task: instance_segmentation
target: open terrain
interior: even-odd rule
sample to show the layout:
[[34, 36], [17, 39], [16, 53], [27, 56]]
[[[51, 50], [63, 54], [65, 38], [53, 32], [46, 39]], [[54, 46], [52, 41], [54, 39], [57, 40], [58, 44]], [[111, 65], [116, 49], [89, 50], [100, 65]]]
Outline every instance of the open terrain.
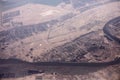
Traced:
[[[119, 33], [120, 27], [120, 18], [119, 20], [120, 12], [120, 1], [106, 2], [103, 0], [104, 4], [95, 4], [93, 7], [90, 3], [84, 6], [75, 8], [68, 7], [71, 5], [69, 4], [64, 4], [62, 7], [62, 4], [57, 7], [41, 5], [41, 7], [39, 6], [40, 8], [44, 8], [44, 11], [40, 11], [35, 10], [35, 12], [37, 11], [37, 13], [42, 12], [39, 14], [33, 14], [33, 16], [29, 17], [24, 17], [31, 15], [21, 15], [22, 17], [21, 18], [15, 17], [16, 22], [18, 20], [23, 21], [24, 25], [20, 26], [2, 26], [0, 32], [0, 58], [6, 59], [10, 58], [14, 58], [19, 59], [24, 61], [33, 62], [43, 61], [54, 62], [79, 62], [77, 63], [86, 62], [106, 62], [114, 60], [116, 57], [120, 55], [120, 31]], [[71, 74], [66, 75], [51, 73], [34, 74], [32, 75], [19, 78], [15, 78], [3, 79], [1, 80], [28, 80], [26, 79], [33, 80], [119, 80], [120, 78], [120, 65], [114, 65], [116, 66], [111, 66], [104, 68], [101, 69], [97, 71], [82, 75], [69, 75]], [[105, 33], [106, 26], [109, 33]], [[113, 20], [117, 17], [119, 17], [118, 18], [117, 22]], [[90, 8], [86, 7], [87, 5], [91, 6]], [[18, 8], [16, 8], [9, 10], [11, 11]], [[22, 7], [18, 7], [19, 9], [21, 8], [22, 10]], [[111, 20], [114, 22], [108, 22]], [[113, 37], [112, 36], [115, 36], [115, 38]]]

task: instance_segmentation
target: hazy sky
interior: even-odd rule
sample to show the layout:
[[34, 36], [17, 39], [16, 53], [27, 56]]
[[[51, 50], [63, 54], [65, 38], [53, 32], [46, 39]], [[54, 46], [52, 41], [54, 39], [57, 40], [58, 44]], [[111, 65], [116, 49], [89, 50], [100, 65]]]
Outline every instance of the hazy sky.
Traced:
[[60, 4], [59, 3], [63, 0], [0, 0], [0, 2], [3, 1], [1, 2], [8, 3], [17, 3], [24, 2], [22, 3], [31, 2], [43, 4], [54, 5]]
[[5, 10], [15, 7], [23, 5], [30, 2], [33, 3], [42, 4], [55, 6], [62, 2], [62, 0], [0, 0], [0, 6], [3, 5], [4, 7], [5, 8], [1, 7], [0, 8], [3, 8], [1, 9]]

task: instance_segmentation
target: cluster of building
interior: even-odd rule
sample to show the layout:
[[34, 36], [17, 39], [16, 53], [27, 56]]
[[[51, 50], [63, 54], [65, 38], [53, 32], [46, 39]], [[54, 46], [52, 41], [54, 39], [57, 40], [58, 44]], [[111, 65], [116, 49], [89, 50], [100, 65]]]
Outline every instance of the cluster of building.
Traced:
[[53, 20], [59, 17], [67, 14], [67, 11], [61, 8], [57, 8], [53, 6], [44, 5], [40, 4], [32, 3], [32, 2], [27, 0], [23, 1], [23, 0], [18, 4], [18, 2], [14, 2], [18, 0], [13, 0], [11, 3], [7, 2], [7, 1], [2, 4], [5, 6], [0, 7], [1, 9], [1, 14], [0, 12], [1, 18], [0, 16], [1, 20], [1, 22], [0, 20], [2, 26], [17, 26], [15, 25], [19, 26], [26, 25], [36, 24], [49, 21], [52, 20]]
[[[34, 0], [11, 0], [13, 1], [5, 0], [1, 0], [0, 3], [0, 25], [3, 26], [12, 26], [10, 25], [15, 26], [20, 26], [24, 24], [34, 24], [32, 23], [36, 24], [41, 22], [39, 21], [41, 21], [52, 19], [62, 15], [64, 15], [63, 11], [64, 12], [66, 13], [65, 10], [60, 9], [53, 7], [55, 8], [48, 6], [42, 6], [42, 8], [40, 4], [35, 4], [31, 2]], [[96, 6], [96, 5], [100, 5], [106, 2], [113, 1], [117, 1], [115, 0], [100, 0], [102, 1], [98, 0], [63, 0], [61, 1], [65, 3], [66, 4], [71, 4], [73, 8], [80, 11], [81, 12], [82, 12], [90, 8], [92, 8]], [[44, 17], [47, 16], [47, 18]], [[19, 7], [16, 7], [17, 6]]]
[[82, 7], [84, 7], [92, 5], [98, 5], [109, 2], [117, 1], [119, 0], [63, 0], [63, 2], [67, 4], [70, 4], [74, 7], [72, 8], [78, 9]]

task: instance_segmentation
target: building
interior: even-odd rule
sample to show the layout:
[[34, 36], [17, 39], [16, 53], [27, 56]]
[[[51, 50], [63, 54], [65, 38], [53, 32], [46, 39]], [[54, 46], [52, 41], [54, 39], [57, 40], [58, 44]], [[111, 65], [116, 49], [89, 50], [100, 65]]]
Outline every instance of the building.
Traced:
[[61, 8], [59, 8], [52, 6], [39, 4], [33, 3], [26, 3], [26, 4], [15, 7], [14, 8], [12, 4], [12, 8], [8, 9], [7, 7], [6, 9], [7, 5], [5, 6], [3, 11], [2, 12], [2, 22], [3, 26], [15, 26], [28, 25], [41, 23], [47, 21], [53, 20], [57, 18], [66, 14], [67, 14], [67, 11]]
[[63, 2], [67, 4], [71, 4], [74, 9], [79, 9], [79, 8], [93, 5], [101, 4], [105, 2], [114, 1], [116, 0], [63, 0]]

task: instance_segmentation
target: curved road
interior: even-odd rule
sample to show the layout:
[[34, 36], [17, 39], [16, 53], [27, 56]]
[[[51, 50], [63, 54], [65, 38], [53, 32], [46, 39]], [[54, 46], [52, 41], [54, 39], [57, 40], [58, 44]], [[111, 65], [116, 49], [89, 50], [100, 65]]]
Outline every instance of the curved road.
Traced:
[[[119, 37], [113, 33], [118, 32], [119, 32], [119, 35], [120, 33], [119, 31], [120, 29], [120, 16], [118, 17], [111, 20], [106, 24], [105, 25], [103, 29], [103, 32], [109, 37], [116, 42], [120, 44], [120, 35], [119, 36]], [[116, 30], [117, 28], [118, 30]], [[112, 33], [112, 31], [113, 31], [113, 32]]]
[[[19, 60], [15, 59], [0, 59], [0, 78], [10, 78], [21, 77], [33, 74], [44, 73], [44, 72], [49, 73], [54, 73], [54, 72], [62, 74], [84, 74], [91, 73], [106, 67], [113, 65], [120, 64], [120, 58], [117, 58], [112, 61], [108, 62], [96, 63], [90, 62], [92, 63], [70, 63], [54, 62], [38, 62], [32, 63]], [[110, 21], [104, 26], [103, 30], [106, 35], [110, 38], [116, 42], [120, 44], [120, 38], [114, 34], [113, 30], [111, 29], [118, 28], [119, 30], [120, 26], [120, 17], [118, 17]]]

